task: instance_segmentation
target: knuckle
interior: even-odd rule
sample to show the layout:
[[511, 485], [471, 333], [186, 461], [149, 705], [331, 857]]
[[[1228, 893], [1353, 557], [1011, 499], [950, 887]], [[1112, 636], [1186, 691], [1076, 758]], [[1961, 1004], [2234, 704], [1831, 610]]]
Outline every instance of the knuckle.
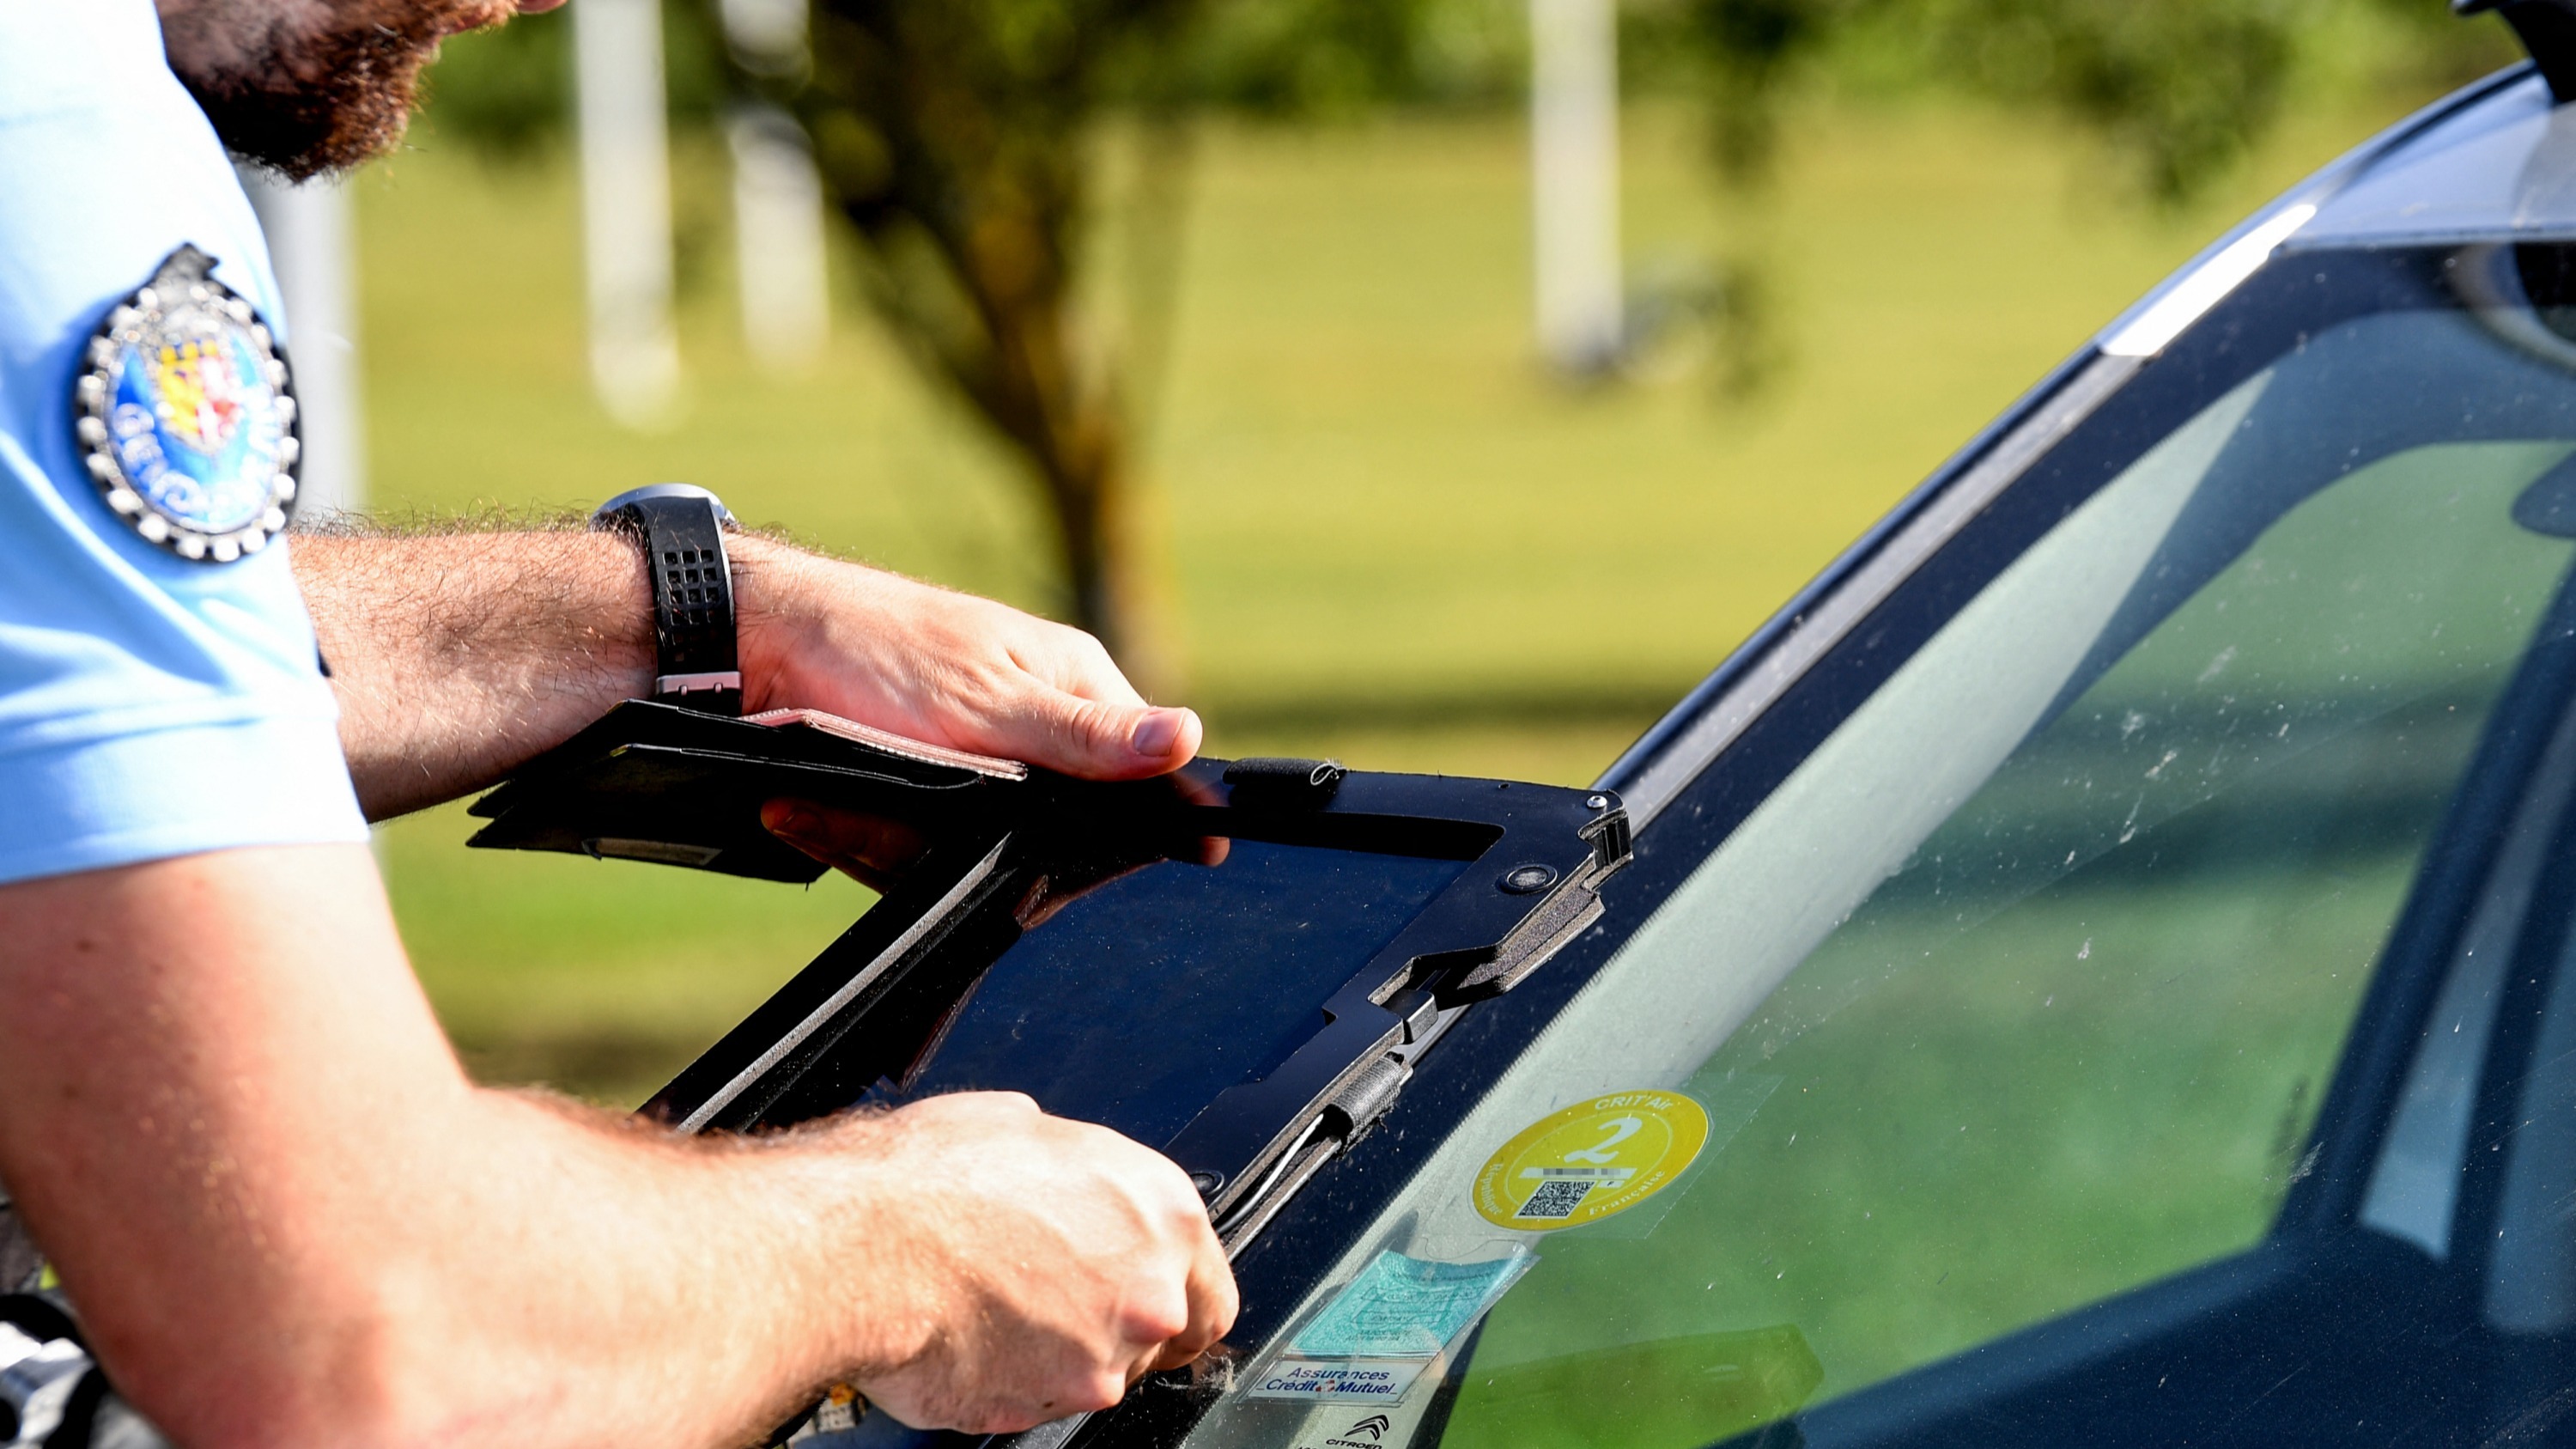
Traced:
[[1076, 699], [1065, 712], [1065, 722], [1073, 744], [1079, 746], [1116, 743], [1117, 732], [1114, 712], [1098, 701]]
[[1031, 636], [1037, 643], [1060, 648], [1099, 648], [1099, 641], [1091, 632], [1077, 625], [1031, 615], [1023, 615]]
[[1191, 1319], [1181, 1285], [1176, 1281], [1141, 1301], [1130, 1303], [1124, 1335], [1131, 1343], [1158, 1344], [1178, 1337], [1191, 1327]]
[[958, 1092], [929, 1100], [945, 1103], [958, 1110], [1004, 1118], [1014, 1118], [1035, 1114], [1037, 1110], [1034, 1100], [1022, 1092], [991, 1090]]

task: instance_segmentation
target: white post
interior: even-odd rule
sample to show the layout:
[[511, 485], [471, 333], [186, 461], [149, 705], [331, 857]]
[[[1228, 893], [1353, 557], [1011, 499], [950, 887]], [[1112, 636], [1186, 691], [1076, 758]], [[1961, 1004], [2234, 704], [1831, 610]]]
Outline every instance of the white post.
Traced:
[[[747, 348], [758, 363], [780, 372], [802, 372], [818, 359], [828, 339], [829, 305], [823, 222], [823, 190], [807, 137], [793, 117], [773, 105], [754, 103], [737, 108], [727, 120], [727, 137], [734, 167], [734, 206], [741, 319]], [[721, 0], [719, 11], [729, 52], [744, 69], [765, 76], [792, 76], [809, 68], [808, 0]]]
[[1596, 375], [1617, 363], [1623, 332], [1619, 219], [1616, 17], [1613, 0], [1529, 0], [1532, 35], [1532, 137], [1536, 322], [1542, 352], [1551, 364], [1573, 375]]
[[734, 169], [734, 200], [740, 304], [746, 345], [756, 361], [774, 370], [793, 373], [812, 366], [827, 342], [829, 318], [821, 183], [804, 135], [792, 117], [770, 106], [745, 106], [728, 118], [727, 133]]
[[808, 64], [808, 0], [720, 0], [718, 9], [727, 42], [736, 59], [754, 71], [771, 76], [789, 74]]
[[245, 165], [238, 172], [262, 226], [281, 293], [290, 362], [298, 404], [300, 440], [298, 517], [309, 524], [363, 509], [366, 496], [364, 421], [357, 342], [359, 336], [350, 200], [344, 181], [323, 177], [295, 186], [263, 170]]
[[680, 360], [672, 316], [673, 263], [662, 41], [658, 0], [584, 0], [573, 7], [592, 371], [595, 388], [608, 412], [631, 427], [648, 427], [667, 422], [679, 388]]

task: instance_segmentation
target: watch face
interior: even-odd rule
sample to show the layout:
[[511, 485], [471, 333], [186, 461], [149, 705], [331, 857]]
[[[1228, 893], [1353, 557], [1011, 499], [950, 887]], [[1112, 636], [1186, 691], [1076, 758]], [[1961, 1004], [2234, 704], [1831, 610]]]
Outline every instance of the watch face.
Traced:
[[696, 485], [681, 483], [658, 483], [630, 489], [616, 495], [599, 505], [592, 515], [594, 522], [604, 524], [621, 511], [637, 504], [660, 499], [700, 499], [711, 505], [720, 526], [729, 529], [738, 527], [735, 517], [714, 492]]
[[189, 559], [223, 563], [258, 551], [289, 522], [296, 490], [296, 412], [288, 370], [263, 319], [249, 303], [207, 275], [214, 261], [193, 247], [183, 247], [162, 262], [152, 279], [113, 308], [86, 350], [73, 388], [74, 428], [88, 470], [111, 510], [144, 539]]

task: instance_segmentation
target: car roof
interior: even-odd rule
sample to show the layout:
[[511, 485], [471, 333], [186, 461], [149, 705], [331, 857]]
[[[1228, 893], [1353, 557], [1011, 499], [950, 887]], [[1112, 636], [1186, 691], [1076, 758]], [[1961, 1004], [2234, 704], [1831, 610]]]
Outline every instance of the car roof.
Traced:
[[[2221, 299], [2276, 250], [2300, 251], [2355, 246], [2454, 243], [2576, 234], [2576, 111], [2563, 112], [2537, 66], [2526, 62], [2467, 86], [2373, 136], [2259, 208], [2122, 312], [2092, 340], [2099, 352], [2148, 352]], [[2132, 346], [2142, 323], [2152, 336], [2144, 347]]]
[[2576, 234], [2576, 113], [2557, 108], [2535, 68], [2525, 65], [2468, 88], [2391, 129], [2312, 178], [2275, 205], [2316, 204], [2319, 211], [2296, 237], [2300, 247], [2444, 242]]
[[2255, 235], [2273, 235], [2282, 250], [2576, 237], [2576, 110], [2559, 105], [2537, 67], [2527, 62], [2496, 73], [2439, 100], [2358, 145], [2257, 210], [2145, 295], [2097, 335], [2095, 344], [2111, 351], [2125, 327], [2183, 289], [2239, 243]]

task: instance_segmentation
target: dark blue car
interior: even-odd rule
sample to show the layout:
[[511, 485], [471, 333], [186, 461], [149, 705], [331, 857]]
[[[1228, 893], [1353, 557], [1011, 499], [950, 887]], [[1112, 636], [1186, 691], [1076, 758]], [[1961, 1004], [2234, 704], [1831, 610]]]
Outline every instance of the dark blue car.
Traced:
[[[1615, 764], [1594, 791], [1211, 765], [1167, 794], [1063, 795], [1046, 824], [973, 833], [657, 1104], [690, 1126], [740, 1126], [962, 1086], [1012, 1086], [1170, 1149], [1195, 1173], [1235, 1251], [1246, 1307], [1228, 1359], [1141, 1385], [1118, 1410], [1030, 1432], [1025, 1443], [1251, 1449], [1687, 1449], [1729, 1440], [1788, 1447], [2524, 1444], [2576, 1441], [2576, 297], [2576, 116], [2528, 66], [2438, 104], [2294, 189], [2121, 318], [1961, 453]], [[816, 1443], [895, 1443], [903, 1426], [835, 1407], [795, 1431]]]

